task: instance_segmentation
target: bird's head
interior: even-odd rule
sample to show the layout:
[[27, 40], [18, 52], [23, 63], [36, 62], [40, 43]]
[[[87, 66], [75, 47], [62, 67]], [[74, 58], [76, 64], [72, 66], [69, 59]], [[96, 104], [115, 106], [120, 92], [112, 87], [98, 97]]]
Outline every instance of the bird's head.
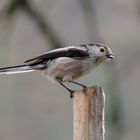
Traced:
[[114, 59], [115, 58], [114, 55], [109, 47], [105, 45], [97, 43], [93, 43], [95, 44], [88, 44], [89, 51], [89, 55], [91, 59], [92, 57], [94, 61], [98, 63], [99, 62], [104, 62], [108, 60]]

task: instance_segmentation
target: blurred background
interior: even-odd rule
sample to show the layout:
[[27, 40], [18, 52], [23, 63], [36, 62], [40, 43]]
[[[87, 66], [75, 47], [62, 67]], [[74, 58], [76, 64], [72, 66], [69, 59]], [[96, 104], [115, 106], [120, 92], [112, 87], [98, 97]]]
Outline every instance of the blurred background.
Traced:
[[[78, 81], [87, 85], [99, 85], [103, 87], [106, 97], [106, 120], [105, 125], [106, 131], [105, 135], [107, 140], [139, 140], [140, 136], [140, 94], [139, 90], [140, 82], [140, 0], [55, 0], [1, 0], [0, 5], [0, 67], [21, 64], [27, 59], [29, 59], [47, 51], [57, 48], [75, 44], [84, 44], [96, 42], [103, 43], [110, 46], [116, 57], [115, 61], [102, 65], [93, 72]], [[0, 140], [57, 140], [72, 140], [73, 130], [72, 101], [69, 97], [66, 90], [58, 84], [53, 84], [36, 72], [30, 73], [12, 75], [0, 75]], [[80, 88], [78, 87], [72, 87], [73, 88]]]

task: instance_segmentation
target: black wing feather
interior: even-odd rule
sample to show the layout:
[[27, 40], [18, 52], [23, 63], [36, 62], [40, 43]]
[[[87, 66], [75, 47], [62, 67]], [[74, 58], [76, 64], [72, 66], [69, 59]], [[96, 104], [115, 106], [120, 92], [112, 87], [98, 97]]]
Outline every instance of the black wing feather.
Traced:
[[34, 58], [30, 59], [24, 62], [27, 63], [31, 62], [32, 63], [36, 63], [41, 62], [45, 60], [46, 61], [61, 57], [65, 57], [76, 58], [80, 58], [84, 57], [82, 58], [88, 57], [88, 52], [86, 50], [82, 50], [77, 48], [71, 48], [73, 47], [66, 49], [57, 49], [53, 51], [51, 51], [49, 52]]

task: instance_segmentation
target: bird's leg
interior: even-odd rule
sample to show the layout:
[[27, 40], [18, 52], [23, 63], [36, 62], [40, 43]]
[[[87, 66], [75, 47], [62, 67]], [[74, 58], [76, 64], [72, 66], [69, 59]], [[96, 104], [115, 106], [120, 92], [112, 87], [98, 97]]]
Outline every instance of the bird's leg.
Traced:
[[70, 92], [70, 98], [73, 98], [73, 93], [74, 91], [70, 89], [62, 83], [60, 82], [58, 83], [61, 85]]
[[68, 81], [70, 82], [83, 87], [84, 90], [86, 87], [86, 86], [77, 82], [73, 81]]

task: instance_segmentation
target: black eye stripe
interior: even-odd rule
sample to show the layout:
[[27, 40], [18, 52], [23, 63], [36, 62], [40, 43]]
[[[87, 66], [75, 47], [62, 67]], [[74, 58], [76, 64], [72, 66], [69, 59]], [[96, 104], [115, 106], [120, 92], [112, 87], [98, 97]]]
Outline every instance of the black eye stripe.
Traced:
[[96, 44], [87, 44], [90, 46], [94, 46]]

